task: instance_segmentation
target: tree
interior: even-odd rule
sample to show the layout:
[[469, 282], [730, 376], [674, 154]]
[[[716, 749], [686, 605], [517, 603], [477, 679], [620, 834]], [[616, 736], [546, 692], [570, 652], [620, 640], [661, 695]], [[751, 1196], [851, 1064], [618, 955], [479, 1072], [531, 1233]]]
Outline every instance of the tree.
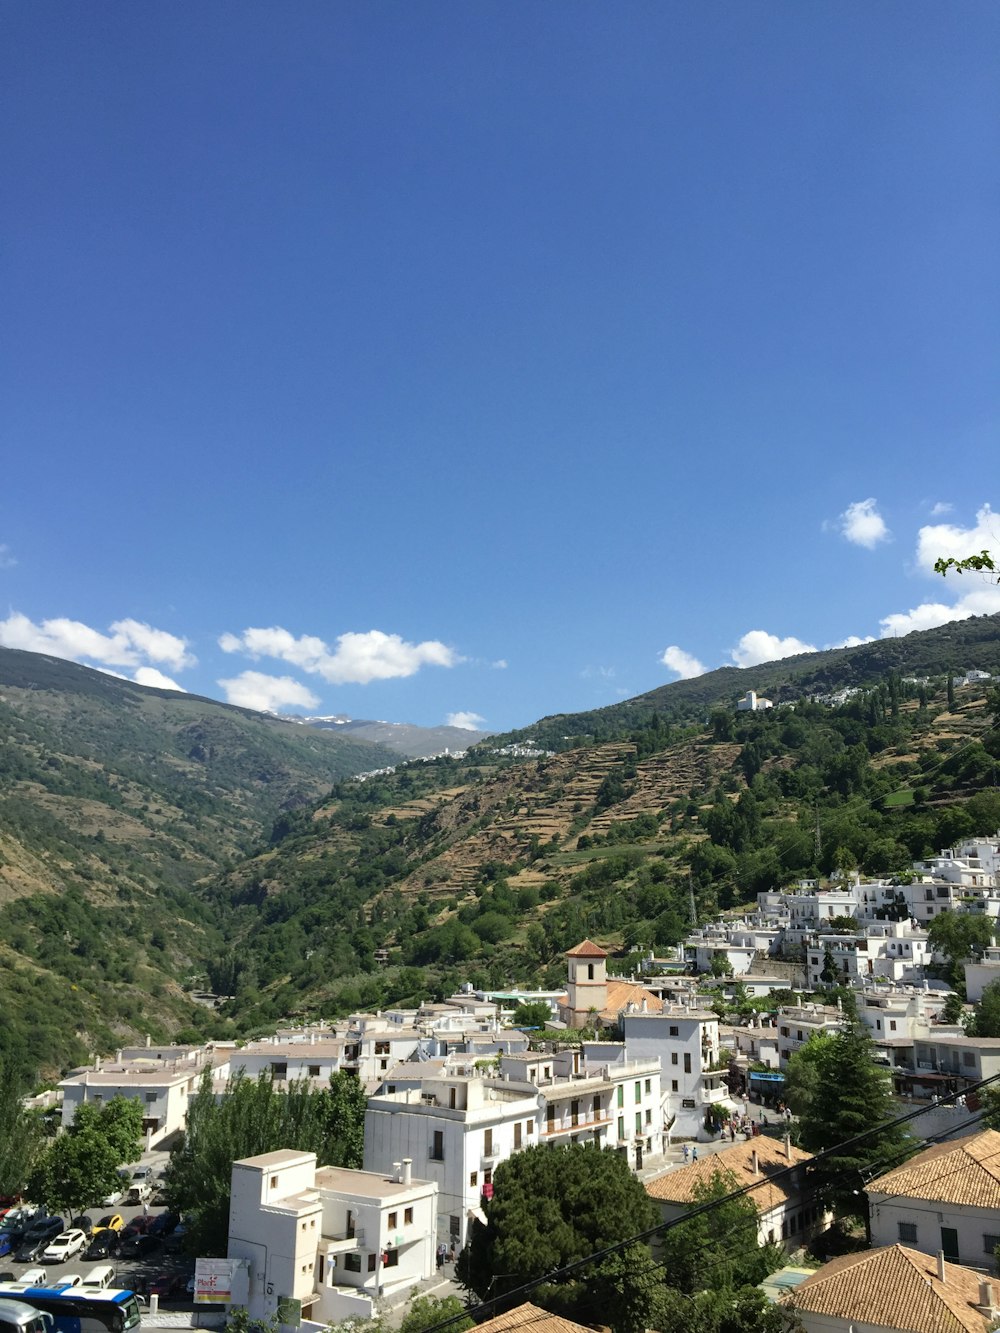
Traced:
[[957, 911], [946, 911], [938, 914], [928, 924], [927, 928], [929, 941], [935, 951], [944, 954], [948, 963], [948, 978], [953, 988], [964, 990], [964, 963], [971, 959], [977, 962], [993, 940], [993, 927], [985, 917]]
[[[654, 1226], [659, 1213], [623, 1157], [588, 1144], [558, 1147], [532, 1147], [516, 1154], [496, 1168], [494, 1197], [486, 1204], [487, 1226], [475, 1225], [468, 1245], [459, 1257], [457, 1272], [460, 1281], [481, 1298], [496, 1297]], [[657, 1312], [653, 1298], [658, 1284], [648, 1282], [649, 1256], [644, 1246], [630, 1246], [626, 1264], [603, 1259], [538, 1289], [538, 1302], [568, 1317], [607, 1324], [618, 1333], [639, 1333], [651, 1324]]]
[[118, 1170], [122, 1163], [137, 1160], [141, 1151], [142, 1107], [137, 1099], [118, 1096], [100, 1107], [90, 1101], [78, 1106], [70, 1129], [51, 1142], [36, 1160], [28, 1181], [29, 1192], [55, 1210], [79, 1213], [112, 1192], [119, 1184]]
[[118, 1180], [119, 1157], [110, 1142], [92, 1129], [61, 1135], [50, 1144], [38, 1161], [29, 1178], [28, 1187], [32, 1197], [43, 1201], [52, 1210], [76, 1213], [97, 1202], [113, 1190]]
[[400, 1326], [400, 1333], [422, 1333], [446, 1320], [454, 1320], [449, 1326], [449, 1333], [464, 1333], [473, 1326], [473, 1320], [465, 1314], [465, 1308], [459, 1297], [453, 1295], [440, 1298], [428, 1294], [416, 1298], [410, 1304]]
[[41, 1146], [41, 1129], [39, 1119], [25, 1110], [23, 1098], [27, 1089], [27, 1079], [12, 1063], [0, 1061], [0, 1194], [15, 1196], [21, 1194]]
[[[709, 1211], [694, 1214], [666, 1232], [661, 1239], [661, 1258], [667, 1284], [689, 1294], [708, 1288], [755, 1286], [785, 1261], [781, 1246], [758, 1245], [758, 1210], [748, 1196], [716, 1203]], [[700, 1204], [721, 1200], [739, 1186], [732, 1172], [715, 1169], [710, 1181], [695, 1185], [694, 1202]]]
[[833, 1036], [827, 1033], [816, 1033], [789, 1058], [785, 1073], [784, 1092], [785, 1100], [797, 1118], [802, 1121], [817, 1112], [826, 1093], [825, 1080], [825, 1066]]
[[189, 1212], [189, 1242], [199, 1255], [224, 1255], [227, 1246], [232, 1166], [235, 1160], [282, 1148], [315, 1153], [322, 1164], [356, 1167], [362, 1164], [365, 1095], [362, 1083], [345, 1073], [334, 1074], [329, 1090], [315, 1091], [306, 1080], [292, 1083], [285, 1092], [276, 1090], [268, 1073], [254, 1080], [240, 1074], [231, 1079], [223, 1096], [217, 1100], [208, 1071], [197, 1093], [190, 1100], [184, 1139], [171, 1155], [165, 1189], [172, 1208]]
[[546, 1028], [552, 1017], [549, 1005], [543, 1001], [535, 1002], [522, 1002], [515, 1008], [512, 1019], [513, 1025], [519, 1027]]
[[941, 1019], [946, 1024], [953, 1025], [962, 1022], [964, 1006], [961, 996], [953, 992], [948, 994], [941, 1012]]
[[[848, 1029], [831, 1037], [828, 1043], [807, 1057], [816, 1062], [819, 1078], [818, 1086], [799, 1111], [800, 1142], [806, 1150], [815, 1153], [833, 1150], [810, 1170], [809, 1176], [821, 1199], [842, 1213], [861, 1217], [868, 1228], [867, 1200], [864, 1189], [871, 1173], [898, 1163], [913, 1143], [904, 1127], [889, 1123], [896, 1115], [888, 1070], [873, 1061], [871, 1038], [861, 1025], [853, 1022]], [[799, 1061], [812, 1043], [790, 1057], [786, 1075], [797, 1076]], [[869, 1134], [860, 1144], [850, 1141], [881, 1126], [881, 1132]]]
[[754, 1287], [742, 1287], [734, 1291], [709, 1289], [688, 1296], [667, 1287], [664, 1292], [661, 1317], [657, 1327], [675, 1333], [801, 1333], [802, 1325], [788, 1308], [773, 1304], [764, 1293]]
[[1000, 1037], [1000, 981], [996, 981], [985, 987], [980, 1001], [975, 1010], [968, 1028], [970, 1035], [988, 1038]]

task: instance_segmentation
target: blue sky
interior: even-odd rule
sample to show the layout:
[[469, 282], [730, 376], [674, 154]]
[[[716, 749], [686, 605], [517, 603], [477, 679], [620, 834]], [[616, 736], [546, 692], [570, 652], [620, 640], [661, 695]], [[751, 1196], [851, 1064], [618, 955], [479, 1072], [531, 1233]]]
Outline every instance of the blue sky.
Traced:
[[929, 570], [935, 555], [1000, 547], [998, 486], [1000, 6], [988, 2], [642, 3], [401, 3], [8, 3], [4, 6], [0, 106], [6, 201], [1, 276], [8, 339], [0, 380], [0, 641], [254, 706], [438, 724], [450, 716], [500, 729], [634, 695], [701, 668], [756, 661], [1000, 608], [1000, 594], [985, 581], [942, 580]]

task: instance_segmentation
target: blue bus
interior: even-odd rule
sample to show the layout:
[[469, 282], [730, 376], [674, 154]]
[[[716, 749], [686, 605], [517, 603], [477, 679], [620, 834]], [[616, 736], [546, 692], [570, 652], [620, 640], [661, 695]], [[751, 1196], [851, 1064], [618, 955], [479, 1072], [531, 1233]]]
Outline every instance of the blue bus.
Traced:
[[10, 1282], [0, 1284], [0, 1299], [12, 1299], [23, 1302], [52, 1317], [53, 1333], [126, 1333], [140, 1326], [140, 1309], [137, 1297], [132, 1291], [111, 1289], [95, 1290], [77, 1286], [60, 1286], [36, 1287]]

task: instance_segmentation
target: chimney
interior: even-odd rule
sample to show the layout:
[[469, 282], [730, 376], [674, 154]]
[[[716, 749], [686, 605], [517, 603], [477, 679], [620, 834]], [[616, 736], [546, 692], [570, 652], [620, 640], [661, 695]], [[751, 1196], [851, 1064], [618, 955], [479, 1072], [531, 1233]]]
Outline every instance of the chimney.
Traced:
[[756, 1178], [760, 1175], [759, 1166], [759, 1160], [757, 1151], [754, 1149], [751, 1154], [751, 1160], [752, 1174]]
[[310, 1031], [309, 1038], [309, 1042], [310, 1046], [314, 1046], [316, 1043], [316, 1035], [314, 1031]]
[[410, 1185], [412, 1181], [412, 1158], [404, 1158], [402, 1163], [403, 1169], [403, 1176], [402, 1183], [405, 1185]]
[[943, 1251], [938, 1251], [937, 1256], [937, 1275], [939, 1280], [942, 1284], [946, 1283], [945, 1258]]
[[145, 1036], [145, 1043], [147, 1050], [151, 1045], [151, 1036], [148, 1032]]
[[786, 1132], [784, 1136], [783, 1135], [784, 1148], [786, 1160], [790, 1162], [792, 1158], [790, 1138], [790, 1134]]
[[115, 1063], [120, 1065], [122, 1061], [122, 1055], [123, 1053], [121, 1049], [117, 1049]]
[[100, 1055], [96, 1055], [94, 1065], [95, 1072], [100, 1072], [102, 1065], [102, 1060]]
[[401, 1163], [397, 1161], [392, 1163], [393, 1171], [393, 1178], [397, 1183], [401, 1183], [402, 1179], [401, 1168]]
[[994, 1318], [996, 1313], [993, 1284], [987, 1280], [981, 1280], [979, 1284], [979, 1298], [978, 1309], [988, 1319]]

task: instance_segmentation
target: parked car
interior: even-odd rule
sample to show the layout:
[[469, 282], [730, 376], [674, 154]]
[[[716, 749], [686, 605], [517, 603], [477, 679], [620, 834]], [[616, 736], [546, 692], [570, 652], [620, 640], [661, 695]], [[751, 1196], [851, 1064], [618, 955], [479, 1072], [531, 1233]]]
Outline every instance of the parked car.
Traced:
[[82, 1253], [87, 1243], [87, 1237], [82, 1230], [71, 1228], [53, 1237], [43, 1251], [41, 1257], [45, 1263], [53, 1263], [64, 1262]]
[[102, 1206], [107, 1207], [112, 1207], [121, 1201], [130, 1181], [130, 1175], [127, 1170], [121, 1169], [118, 1172], [118, 1186], [110, 1191], [108, 1195], [102, 1200]]
[[122, 1242], [120, 1253], [123, 1258], [132, 1259], [145, 1259], [160, 1248], [161, 1242], [158, 1237], [144, 1234], [132, 1236]]
[[117, 1274], [115, 1267], [109, 1264], [97, 1265], [86, 1273], [84, 1282], [87, 1287], [104, 1289], [115, 1286]]
[[56, 1285], [61, 1289], [76, 1287], [82, 1285], [83, 1279], [81, 1275], [77, 1273], [68, 1273], [66, 1274], [61, 1274]]
[[90, 1237], [94, 1228], [93, 1219], [88, 1215], [81, 1215], [72, 1219], [70, 1225], [70, 1229], [78, 1229], [84, 1232], [86, 1239]]
[[95, 1233], [103, 1229], [108, 1229], [119, 1233], [125, 1226], [125, 1222], [123, 1216], [117, 1213], [112, 1214], [106, 1214], [101, 1217], [93, 1229]]
[[131, 1174], [131, 1182], [134, 1184], [145, 1182], [151, 1182], [153, 1178], [153, 1171], [151, 1167], [136, 1167]]
[[167, 1211], [152, 1217], [149, 1229], [149, 1234], [165, 1237], [173, 1232], [180, 1223], [180, 1214]]
[[146, 1291], [148, 1296], [156, 1295], [161, 1300], [184, 1300], [187, 1294], [187, 1278], [186, 1274], [175, 1272], [163, 1272], [155, 1276], [148, 1284]]
[[106, 1228], [96, 1232], [85, 1253], [85, 1258], [89, 1260], [103, 1260], [117, 1256], [120, 1246], [119, 1233], [112, 1229]]
[[26, 1285], [31, 1286], [47, 1286], [47, 1273], [45, 1269], [41, 1267], [30, 1267], [22, 1275], [20, 1281]]
[[24, 1233], [23, 1229], [12, 1229], [0, 1230], [0, 1257], [6, 1256], [16, 1250], [22, 1242]]
[[129, 1188], [123, 1201], [125, 1205], [133, 1206], [148, 1202], [152, 1196], [152, 1188], [148, 1181], [143, 1181], [132, 1184]]
[[154, 1219], [151, 1215], [137, 1215], [120, 1233], [120, 1240], [130, 1239], [138, 1235], [147, 1234], [151, 1229]]
[[17, 1262], [31, 1263], [38, 1258], [49, 1243], [66, 1228], [63, 1218], [52, 1216], [33, 1221], [25, 1233], [16, 1254]]

